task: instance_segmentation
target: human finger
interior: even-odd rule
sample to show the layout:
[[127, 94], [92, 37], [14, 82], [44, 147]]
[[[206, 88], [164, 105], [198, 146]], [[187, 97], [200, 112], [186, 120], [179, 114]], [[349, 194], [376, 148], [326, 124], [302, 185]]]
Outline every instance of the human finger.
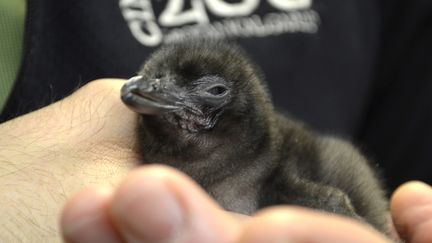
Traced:
[[61, 229], [64, 240], [69, 243], [86, 243], [99, 242], [114, 243], [121, 242], [121, 240], [110, 220], [107, 209], [112, 195], [112, 190], [108, 188], [95, 187], [84, 190], [75, 196], [65, 205], [61, 219]]
[[370, 242], [379, 243], [390, 242], [384, 236], [372, 229], [372, 227], [362, 224], [350, 219], [297, 207], [288, 207], [275, 207], [263, 211], [256, 216], [251, 218], [247, 224], [240, 238], [240, 243], [246, 243], [289, 242], [317, 242], [324, 243], [329, 242], [333, 243], [342, 242], [359, 243]]
[[409, 182], [398, 188], [394, 193], [391, 200], [391, 210], [394, 224], [401, 238], [411, 243], [423, 243], [432, 242], [432, 188], [427, 184], [420, 182]]
[[156, 165], [152, 166], [144, 166], [132, 172], [120, 186], [113, 197], [111, 211], [112, 220], [124, 238], [129, 242], [209, 242], [233, 242], [240, 230], [240, 224], [238, 220], [223, 210], [194, 182], [187, 176], [165, 166]]

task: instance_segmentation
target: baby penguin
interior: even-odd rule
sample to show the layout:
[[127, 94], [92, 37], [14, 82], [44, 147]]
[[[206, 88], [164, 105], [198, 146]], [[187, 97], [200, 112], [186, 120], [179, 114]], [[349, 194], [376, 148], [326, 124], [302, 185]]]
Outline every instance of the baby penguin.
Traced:
[[382, 232], [386, 232], [388, 204], [385, 194], [375, 173], [365, 158], [350, 144], [338, 138], [320, 135], [306, 127], [302, 123], [278, 113], [273, 107], [267, 87], [258, 67], [254, 65], [241, 48], [236, 45], [220, 41], [201, 41], [197, 40], [164, 46], [150, 57], [139, 72], [139, 76], [133, 78], [122, 87], [121, 94], [122, 100], [128, 107], [139, 114], [138, 137], [143, 160], [147, 163], [163, 163], [179, 169], [190, 176], [227, 210], [250, 215], [262, 207], [281, 204], [294, 204], [351, 217], [367, 222]]

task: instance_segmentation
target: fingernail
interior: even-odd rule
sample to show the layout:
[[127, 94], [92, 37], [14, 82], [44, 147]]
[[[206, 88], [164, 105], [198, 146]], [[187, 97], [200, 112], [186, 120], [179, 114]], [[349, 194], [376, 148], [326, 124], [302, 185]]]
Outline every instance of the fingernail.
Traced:
[[119, 193], [118, 200], [114, 199], [113, 206], [113, 216], [118, 218], [120, 225], [119, 225], [128, 240], [135, 241], [162, 242], [166, 242], [179, 236], [183, 226], [183, 212], [177, 200], [173, 194], [160, 178], [150, 178], [148, 177], [143, 180], [138, 180], [126, 184], [122, 192]]

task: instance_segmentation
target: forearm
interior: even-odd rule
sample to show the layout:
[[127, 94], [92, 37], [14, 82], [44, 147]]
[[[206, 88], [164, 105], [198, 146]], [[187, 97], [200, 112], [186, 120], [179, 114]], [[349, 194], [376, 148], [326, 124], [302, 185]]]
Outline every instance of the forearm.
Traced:
[[133, 152], [134, 136], [133, 129], [135, 116], [120, 104], [118, 96], [118, 90], [122, 81], [104, 81], [87, 87], [64, 100], [27, 115], [0, 125], [0, 198], [2, 207], [0, 207], [0, 238], [8, 242], [47, 242], [60, 241], [58, 226], [58, 218], [62, 207], [67, 198], [83, 188], [97, 184], [113, 184], [120, 180], [138, 160]]

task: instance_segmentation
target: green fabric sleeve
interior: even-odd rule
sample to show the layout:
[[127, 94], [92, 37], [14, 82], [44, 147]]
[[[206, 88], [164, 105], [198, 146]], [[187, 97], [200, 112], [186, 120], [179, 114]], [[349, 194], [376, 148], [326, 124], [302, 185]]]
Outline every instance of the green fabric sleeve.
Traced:
[[3, 108], [15, 81], [20, 67], [22, 54], [24, 29], [26, 0], [0, 0], [0, 112]]

